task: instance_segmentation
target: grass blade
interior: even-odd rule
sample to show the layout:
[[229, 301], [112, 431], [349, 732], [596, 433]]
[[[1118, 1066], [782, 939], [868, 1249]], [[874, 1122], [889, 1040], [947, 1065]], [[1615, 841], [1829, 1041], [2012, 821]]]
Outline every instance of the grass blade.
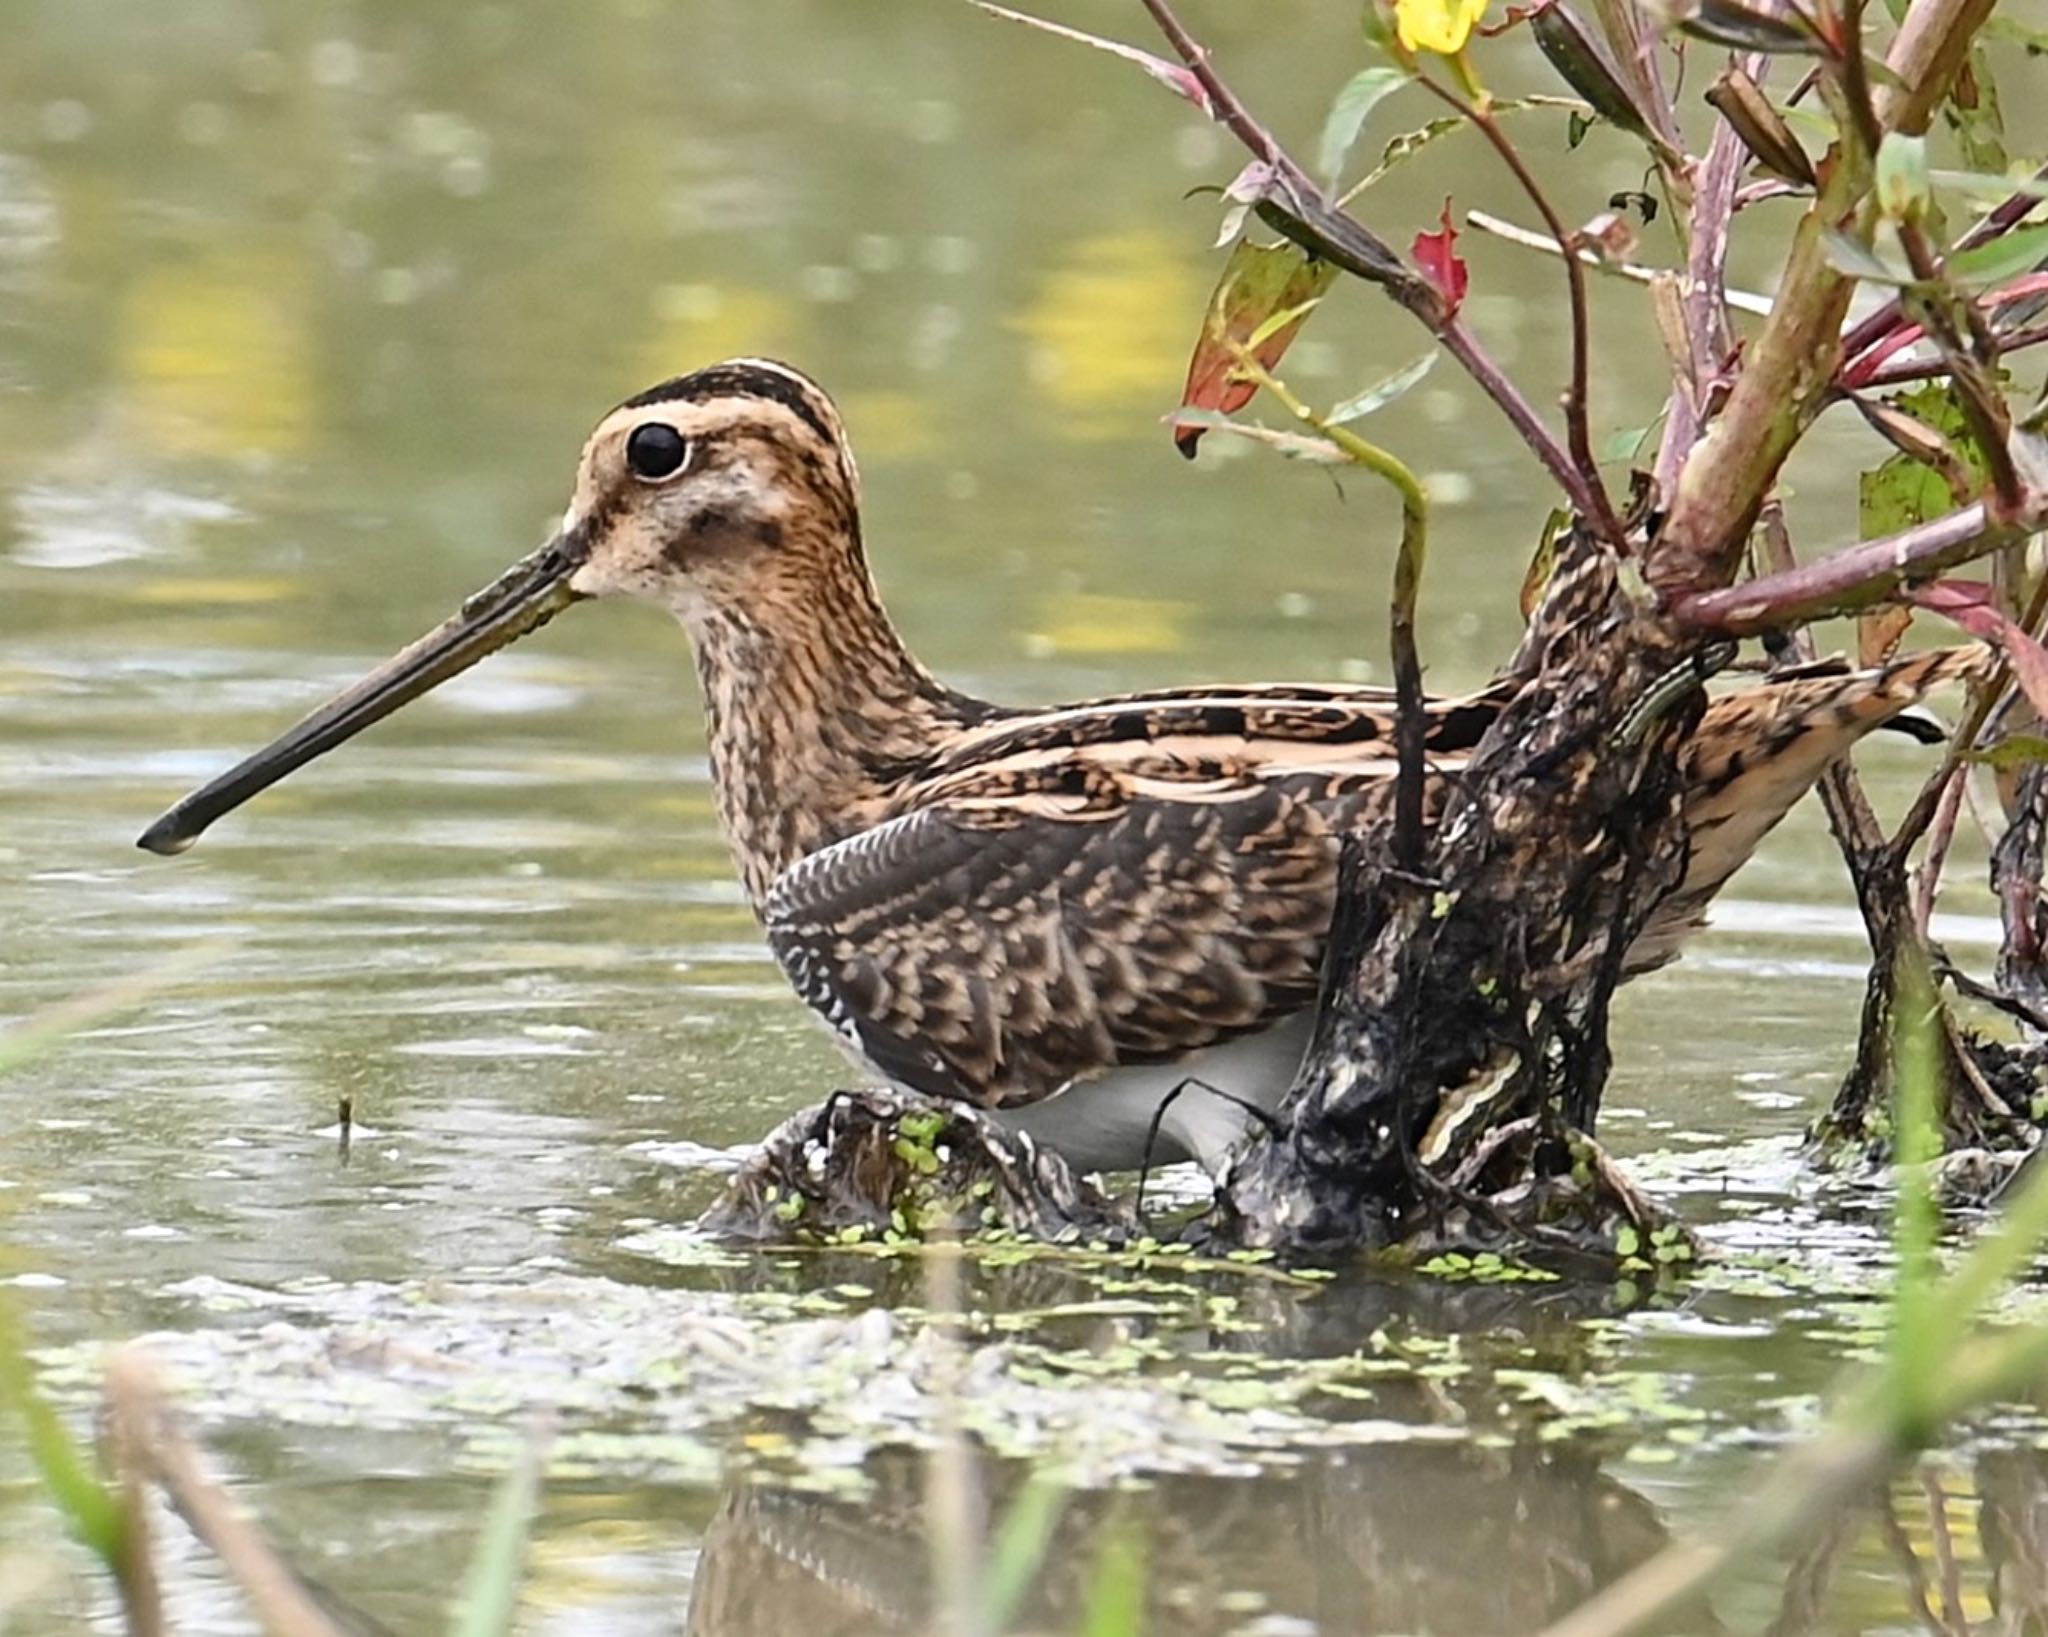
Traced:
[[528, 1537], [538, 1501], [546, 1439], [538, 1430], [517, 1462], [500, 1483], [492, 1500], [454, 1611], [451, 1637], [504, 1637], [511, 1629], [519, 1602]]
[[1012, 1501], [991, 1544], [982, 1593], [982, 1630], [1004, 1631], [1015, 1614], [1031, 1582], [1043, 1566], [1046, 1550], [1065, 1504], [1068, 1489], [1063, 1480], [1045, 1471], [1034, 1472]]

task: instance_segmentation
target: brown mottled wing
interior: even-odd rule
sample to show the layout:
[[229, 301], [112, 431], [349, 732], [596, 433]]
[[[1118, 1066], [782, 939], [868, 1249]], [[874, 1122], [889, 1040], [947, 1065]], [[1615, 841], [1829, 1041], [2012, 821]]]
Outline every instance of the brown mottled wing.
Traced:
[[778, 879], [767, 906], [768, 939], [801, 995], [886, 1075], [916, 1088], [996, 1106], [1033, 1101], [1118, 1064], [1159, 1061], [1260, 1026], [1311, 1001], [1334, 896], [1337, 823], [1350, 818], [1384, 786], [1379, 775], [1233, 772], [1221, 764], [1108, 770], [1078, 759], [950, 782], [939, 798], [801, 860]]

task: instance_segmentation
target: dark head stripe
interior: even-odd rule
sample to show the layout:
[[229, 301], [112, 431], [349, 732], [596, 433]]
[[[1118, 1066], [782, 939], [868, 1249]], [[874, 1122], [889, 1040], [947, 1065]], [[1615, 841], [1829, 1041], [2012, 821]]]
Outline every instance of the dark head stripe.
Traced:
[[775, 402], [793, 413], [829, 444], [840, 441], [822, 392], [795, 374], [743, 363], [725, 363], [668, 380], [624, 401], [618, 408], [629, 409], [675, 402], [696, 402], [734, 396], [751, 396]]

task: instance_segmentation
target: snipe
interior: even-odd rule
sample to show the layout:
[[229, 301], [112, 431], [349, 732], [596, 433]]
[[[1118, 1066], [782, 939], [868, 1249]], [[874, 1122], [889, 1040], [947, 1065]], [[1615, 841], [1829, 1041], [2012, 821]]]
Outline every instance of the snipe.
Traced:
[[[755, 913], [798, 994], [872, 1071], [904, 1087], [993, 1107], [1088, 1169], [1139, 1165], [1168, 1092], [1192, 1081], [1159, 1120], [1152, 1159], [1192, 1156], [1215, 1170], [1247, 1125], [1240, 1098], [1270, 1107], [1283, 1094], [1302, 1050], [1334, 893], [1338, 836], [1388, 802], [1394, 764], [1390, 696], [1376, 688], [1283, 684], [1178, 688], [1034, 710], [993, 705], [944, 686], [909, 653], [881, 606], [865, 562], [854, 460], [834, 405], [808, 377], [780, 363], [742, 359], [668, 381], [616, 407], [588, 439], [562, 529], [449, 620], [156, 821], [139, 844], [160, 854], [182, 851], [212, 822], [281, 777], [584, 598], [633, 595], [668, 607], [690, 634], [702, 683], [717, 807]], [[1670, 960], [1712, 896], [1827, 765], [1945, 679], [1984, 663], [1978, 650], [1919, 654], [1870, 671], [1801, 676], [1714, 699], [1687, 750], [1689, 872], [1630, 951], [1631, 973]], [[1440, 783], [1477, 743], [1506, 698], [1497, 690], [1431, 704], [1428, 755]]]

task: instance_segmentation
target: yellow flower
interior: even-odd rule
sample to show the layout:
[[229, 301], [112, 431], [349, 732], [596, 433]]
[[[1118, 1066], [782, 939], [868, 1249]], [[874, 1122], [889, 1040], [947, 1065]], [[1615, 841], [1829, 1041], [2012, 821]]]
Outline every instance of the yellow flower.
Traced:
[[1424, 50], [1448, 56], [1456, 54], [1463, 48], [1486, 8], [1486, 0], [1395, 0], [1395, 18], [1399, 41], [1408, 51]]

